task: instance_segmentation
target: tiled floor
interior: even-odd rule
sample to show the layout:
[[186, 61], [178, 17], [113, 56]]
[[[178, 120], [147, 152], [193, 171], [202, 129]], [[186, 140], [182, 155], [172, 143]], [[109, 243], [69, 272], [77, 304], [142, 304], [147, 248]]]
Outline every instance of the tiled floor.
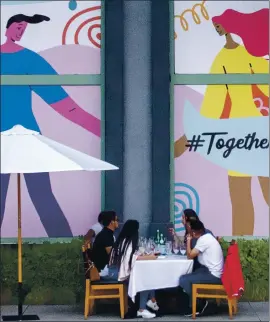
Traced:
[[[40, 318], [41, 321], [83, 321], [83, 308], [79, 307], [67, 306], [31, 306], [27, 309], [26, 314], [37, 314]], [[239, 303], [239, 311], [238, 315], [234, 319], [234, 321], [269, 321], [269, 303]], [[103, 314], [98, 314], [88, 318], [89, 321], [122, 321], [117, 314], [111, 314], [107, 312]], [[228, 315], [226, 307], [221, 310], [224, 312], [217, 315], [208, 316], [197, 318], [198, 321], [229, 321]], [[167, 315], [162, 317], [157, 318], [152, 321], [187, 321], [192, 320], [183, 316], [175, 315]], [[16, 314], [16, 307], [12, 306], [5, 306], [1, 308], [1, 315], [5, 315]], [[134, 319], [131, 321], [135, 321], [138, 319]]]

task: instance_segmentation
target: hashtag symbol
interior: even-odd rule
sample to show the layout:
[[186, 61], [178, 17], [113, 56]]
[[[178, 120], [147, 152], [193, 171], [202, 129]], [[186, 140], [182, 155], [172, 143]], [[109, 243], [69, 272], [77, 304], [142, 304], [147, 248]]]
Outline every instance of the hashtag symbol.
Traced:
[[190, 144], [186, 144], [186, 147], [190, 148], [189, 149], [189, 151], [197, 151], [198, 146], [199, 147], [203, 147], [203, 142], [204, 144], [205, 140], [201, 139], [201, 135], [193, 135], [193, 138], [191, 140], [187, 140], [187, 142]]

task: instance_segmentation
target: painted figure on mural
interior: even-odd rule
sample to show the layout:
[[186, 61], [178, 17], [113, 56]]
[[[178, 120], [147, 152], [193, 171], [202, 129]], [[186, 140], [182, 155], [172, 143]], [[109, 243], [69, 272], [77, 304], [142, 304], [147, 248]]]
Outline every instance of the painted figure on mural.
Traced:
[[[268, 59], [265, 57], [269, 55], [269, 9], [263, 9], [253, 13], [248, 14], [229, 9], [221, 15], [212, 18], [214, 27], [219, 35], [225, 37], [225, 45], [220, 51], [212, 64], [210, 72], [214, 74], [231, 73], [268, 73], [269, 69]], [[268, 116], [269, 106], [269, 87], [266, 85], [209, 85], [206, 90], [200, 112], [205, 117], [215, 119], [259, 117]], [[253, 235], [254, 227], [254, 209], [252, 197], [252, 188], [251, 184], [252, 178], [249, 174], [228, 171], [229, 188], [232, 207], [232, 235]], [[258, 177], [265, 202], [269, 205], [269, 177]], [[175, 158], [180, 156], [186, 151], [187, 138], [183, 136], [175, 142]], [[234, 41], [231, 34], [236, 34], [242, 38], [243, 46]]]
[[[66, 92], [61, 86], [26, 85], [22, 86], [6, 86], [1, 86], [1, 131], [5, 131], [11, 128], [15, 125], [19, 124], [28, 129], [41, 132], [32, 109], [32, 91], [39, 96], [59, 114], [97, 136], [100, 137], [100, 120], [82, 109]], [[36, 24], [51, 20], [46, 16], [37, 14], [30, 16], [19, 14], [11, 17], [8, 21], [6, 27], [6, 42], [0, 46], [1, 62], [1, 74], [6, 75], [57, 75], [57, 73], [49, 63], [37, 53], [23, 47], [16, 43], [20, 41], [29, 24]], [[38, 174], [25, 174], [24, 177], [30, 197], [40, 217], [40, 219], [49, 237], [72, 237], [72, 233], [69, 224], [52, 191], [49, 174], [47, 173], [40, 173]], [[10, 177], [10, 175], [1, 174], [1, 212], [0, 225], [2, 225], [4, 216], [6, 199]]]

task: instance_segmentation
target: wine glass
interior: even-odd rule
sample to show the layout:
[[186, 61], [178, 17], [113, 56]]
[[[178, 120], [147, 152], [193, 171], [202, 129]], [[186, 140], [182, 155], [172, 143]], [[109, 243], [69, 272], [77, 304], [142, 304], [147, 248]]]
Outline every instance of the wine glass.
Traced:
[[166, 254], [169, 255], [173, 254], [172, 253], [172, 243], [169, 241], [167, 241], [165, 245]]
[[151, 238], [150, 243], [151, 252], [154, 254], [156, 249], [156, 245], [154, 241], [154, 239], [153, 241]]
[[149, 255], [153, 253], [152, 246], [150, 241], [147, 241], [146, 243], [145, 252], [148, 256]]
[[181, 243], [180, 248], [180, 252], [182, 256], [186, 255], [186, 245], [183, 243]]
[[175, 255], [176, 253], [176, 256], [179, 252], [179, 243], [176, 241], [174, 241], [173, 244], [173, 251]]
[[146, 246], [145, 243], [144, 238], [142, 237], [140, 237], [139, 242], [139, 251], [141, 255], [144, 255]]

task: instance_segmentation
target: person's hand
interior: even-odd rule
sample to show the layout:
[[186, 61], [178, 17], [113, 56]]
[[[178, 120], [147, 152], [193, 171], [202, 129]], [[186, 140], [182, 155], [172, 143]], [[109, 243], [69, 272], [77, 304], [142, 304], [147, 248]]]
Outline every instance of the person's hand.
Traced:
[[174, 237], [176, 234], [174, 228], [169, 228], [168, 230], [170, 234]]
[[219, 243], [220, 243], [224, 240], [222, 239], [224, 238], [220, 237], [217, 236], [216, 238]]
[[147, 259], [152, 260], [156, 260], [157, 258], [157, 256], [153, 254], [149, 254], [151, 255], [146, 255]]
[[156, 260], [157, 258], [157, 256], [153, 254], [149, 254], [151, 255], [142, 255], [138, 256], [137, 260]]
[[177, 158], [181, 156], [188, 148], [188, 146], [187, 148], [188, 143], [187, 139], [185, 135], [184, 135], [181, 137], [176, 141], [175, 140], [174, 147], [174, 158]]
[[191, 234], [188, 234], [187, 236], [187, 240], [189, 243], [192, 239], [192, 238]]

